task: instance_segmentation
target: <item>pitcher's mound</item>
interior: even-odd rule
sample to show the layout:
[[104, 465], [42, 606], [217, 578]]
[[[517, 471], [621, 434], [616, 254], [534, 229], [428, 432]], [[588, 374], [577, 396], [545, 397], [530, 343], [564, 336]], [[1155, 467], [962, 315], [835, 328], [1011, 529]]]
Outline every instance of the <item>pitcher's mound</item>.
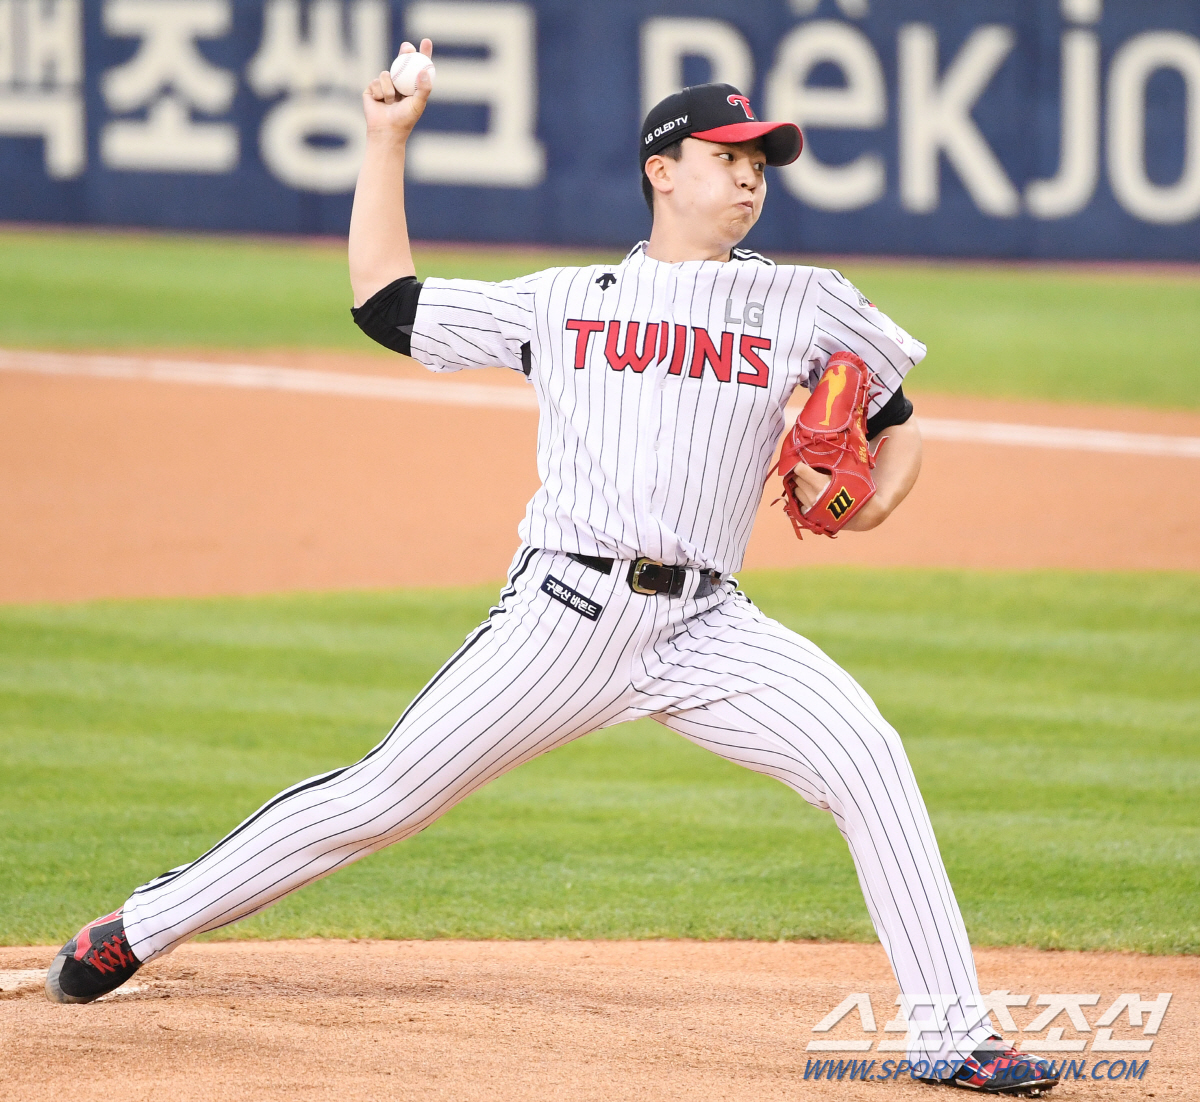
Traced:
[[[192, 944], [146, 967], [126, 989], [89, 1006], [56, 1006], [43, 999], [39, 983], [53, 948], [0, 948], [0, 1073], [7, 1097], [26, 1100], [127, 1099], [218, 1100], [327, 1099], [345, 1101], [396, 1099], [497, 1102], [755, 1101], [818, 1098], [944, 1098], [906, 1075], [886, 1077], [904, 1053], [879, 1049], [904, 1035], [888, 1026], [896, 1016], [894, 981], [878, 945], [734, 942], [357, 942], [311, 941]], [[1052, 1097], [1197, 1098], [1189, 1045], [1200, 1003], [1200, 958], [980, 949], [977, 958], [983, 992], [1006, 991], [1013, 1021], [1009, 1039], [1053, 1009], [1045, 997], [1068, 994], [1072, 1003], [1024, 1040], [1063, 1047], [1046, 1055], [1073, 1062], [1071, 1076]], [[1128, 992], [1147, 1002], [1173, 995], [1156, 1034], [1151, 1011], [1122, 1009], [1106, 1028], [1097, 1023]], [[849, 996], [867, 994], [832, 1030], [812, 1030]], [[813, 1051], [809, 1044], [831, 1041], [871, 1046], [867, 1052]]]

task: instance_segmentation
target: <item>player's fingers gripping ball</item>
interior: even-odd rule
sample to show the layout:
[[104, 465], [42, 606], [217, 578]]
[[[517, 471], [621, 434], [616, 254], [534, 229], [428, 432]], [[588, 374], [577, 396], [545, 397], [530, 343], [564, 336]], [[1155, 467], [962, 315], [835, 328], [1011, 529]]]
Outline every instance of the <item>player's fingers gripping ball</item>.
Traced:
[[[844, 350], [831, 356], [821, 378], [790, 431], [785, 438], [776, 471], [783, 476], [783, 506], [800, 539], [804, 529], [832, 537], [874, 496], [875, 488], [871, 472], [876, 460], [867, 443], [867, 408], [873, 376], [861, 358]], [[830, 476], [830, 483], [818, 499], [806, 510], [796, 494], [791, 475], [796, 465], [801, 462]]]
[[412, 96], [416, 93], [418, 76], [423, 71], [428, 70], [431, 85], [436, 72], [432, 59], [421, 52], [400, 52], [390, 67], [390, 75], [397, 92], [404, 97]]

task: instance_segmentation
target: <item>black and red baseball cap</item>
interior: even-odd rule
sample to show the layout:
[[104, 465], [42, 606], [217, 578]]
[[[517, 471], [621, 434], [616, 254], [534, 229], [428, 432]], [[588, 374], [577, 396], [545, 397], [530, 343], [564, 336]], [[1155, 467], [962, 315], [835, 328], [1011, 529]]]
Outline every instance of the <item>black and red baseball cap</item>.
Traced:
[[705, 84], [686, 88], [662, 100], [648, 114], [641, 127], [640, 162], [643, 170], [648, 159], [681, 138], [688, 137], [719, 143], [733, 143], [761, 139], [768, 164], [775, 166], [790, 164], [800, 155], [804, 141], [799, 128], [794, 123], [758, 121], [748, 98], [730, 84]]

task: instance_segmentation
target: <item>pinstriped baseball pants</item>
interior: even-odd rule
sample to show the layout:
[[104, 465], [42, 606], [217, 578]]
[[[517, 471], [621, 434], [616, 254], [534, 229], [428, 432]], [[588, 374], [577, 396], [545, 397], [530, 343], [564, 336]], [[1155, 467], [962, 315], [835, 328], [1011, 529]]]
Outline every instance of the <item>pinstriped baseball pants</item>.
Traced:
[[579, 736], [629, 719], [652, 717], [702, 747], [790, 786], [812, 805], [831, 812], [850, 849], [874, 927], [891, 961], [902, 993], [917, 997], [910, 1021], [929, 1021], [923, 1049], [935, 1059], [967, 1055], [993, 1031], [987, 1016], [953, 1007], [939, 1019], [918, 1000], [926, 994], [961, 996], [968, 1008], [980, 1005], [976, 974], [968, 939], [920, 793], [899, 737], [858, 684], [813, 644], [765, 616], [730, 584], [699, 600], [692, 598], [699, 576], [691, 571], [682, 598], [632, 593], [620, 564], [607, 576], [558, 552], [522, 548], [497, 606], [421, 692], [382, 742], [353, 765], [301, 782], [275, 797], [197, 860], [138, 888], [124, 906], [125, 927], [133, 952], [145, 963], [188, 939], [261, 911], [290, 892], [422, 829], [487, 781]]

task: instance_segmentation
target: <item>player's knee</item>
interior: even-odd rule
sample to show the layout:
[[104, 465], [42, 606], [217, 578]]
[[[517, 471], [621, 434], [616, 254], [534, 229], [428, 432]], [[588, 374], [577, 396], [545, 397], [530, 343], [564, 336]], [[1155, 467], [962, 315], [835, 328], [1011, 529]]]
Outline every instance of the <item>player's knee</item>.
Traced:
[[865, 721], [857, 724], [856, 735], [862, 753], [882, 767], [886, 763], [894, 763], [898, 767], [907, 768], [907, 754], [902, 740], [898, 732], [888, 723], [875, 720], [869, 722]]
[[852, 787], [857, 779], [870, 776], [886, 786], [903, 784], [911, 775], [911, 768], [903, 742], [898, 732], [886, 722], [862, 722], [855, 723], [850, 732], [839, 740], [850, 764], [849, 768], [841, 767], [834, 770], [833, 775], [825, 779], [831, 794], [836, 796], [841, 787]]

